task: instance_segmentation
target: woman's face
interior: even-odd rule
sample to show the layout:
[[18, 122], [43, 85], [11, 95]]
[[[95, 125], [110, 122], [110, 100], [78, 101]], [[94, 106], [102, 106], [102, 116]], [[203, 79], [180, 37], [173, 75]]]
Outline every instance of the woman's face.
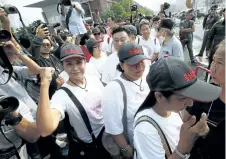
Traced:
[[140, 79], [143, 75], [145, 69], [145, 65], [144, 61], [142, 61], [134, 65], [130, 65], [125, 63], [123, 63], [120, 65], [123, 70], [124, 70], [124, 74], [128, 77], [131, 79], [129, 80], [136, 80]]
[[93, 56], [96, 58], [100, 57], [101, 51], [101, 47], [99, 43], [98, 45], [93, 47]]
[[213, 58], [213, 61], [212, 61], [210, 70], [212, 78], [214, 83], [222, 86], [225, 86], [225, 48], [219, 48], [216, 52]]
[[162, 106], [163, 104], [169, 112], [170, 111], [178, 113], [183, 110], [188, 106], [192, 106], [193, 105], [193, 101], [192, 99], [179, 94], [176, 94], [176, 93], [172, 95], [168, 98], [163, 97], [160, 101]]
[[67, 72], [69, 76], [69, 78], [76, 81], [77, 80], [82, 80], [84, 75], [86, 66], [86, 62], [85, 59], [81, 58], [69, 58], [71, 59], [67, 59], [64, 61], [63, 62], [65, 72]]

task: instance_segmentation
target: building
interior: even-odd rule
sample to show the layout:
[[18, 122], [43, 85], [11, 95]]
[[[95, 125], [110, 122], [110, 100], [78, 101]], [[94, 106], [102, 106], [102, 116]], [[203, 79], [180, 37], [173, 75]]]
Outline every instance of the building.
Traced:
[[[60, 21], [60, 16], [57, 11], [57, 7], [58, 1], [56, 0], [45, 0], [43, 1], [42, 1], [25, 6], [23, 7], [37, 8], [41, 8], [43, 11], [42, 15], [46, 22], [51, 23], [61, 22]], [[111, 4], [116, 0], [78, 0], [81, 4], [86, 13], [85, 18], [87, 20], [94, 19], [95, 21], [95, 14], [94, 16], [95, 10], [96, 9], [100, 10], [99, 11], [99, 12], [103, 12], [104, 9], [107, 8], [111, 7]]]

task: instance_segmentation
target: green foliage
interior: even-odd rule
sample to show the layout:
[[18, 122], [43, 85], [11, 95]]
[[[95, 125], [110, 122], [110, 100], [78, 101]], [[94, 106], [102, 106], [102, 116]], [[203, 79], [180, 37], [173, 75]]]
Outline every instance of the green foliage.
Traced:
[[[28, 33], [32, 33], [32, 29], [37, 26], [37, 21], [35, 21], [33, 22], [27, 26], [26, 27], [26, 28], [28, 32]], [[25, 34], [24, 28], [22, 27], [18, 28], [15, 30], [15, 31], [18, 36]]]
[[[116, 19], [121, 18], [126, 19], [124, 18], [129, 18], [131, 15], [131, 5], [135, 3], [134, 2], [133, 0], [120, 0], [117, 2], [113, 2], [113, 3], [111, 7], [112, 8], [108, 8], [104, 10], [101, 14], [101, 18], [106, 20], [109, 17], [114, 17]], [[138, 6], [138, 12], [143, 14], [146, 15], [152, 15], [152, 11], [149, 9], [145, 7]]]

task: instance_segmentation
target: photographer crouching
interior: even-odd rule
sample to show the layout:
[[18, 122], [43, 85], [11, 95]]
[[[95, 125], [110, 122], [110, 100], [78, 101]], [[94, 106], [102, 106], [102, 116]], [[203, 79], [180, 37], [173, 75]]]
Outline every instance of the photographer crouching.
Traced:
[[[15, 80], [15, 75], [20, 79], [28, 79], [35, 76], [39, 74], [46, 69], [39, 66], [25, 54], [23, 52], [20, 46], [11, 35], [11, 30], [8, 15], [3, 8], [0, 8], [0, 19], [2, 26], [4, 30], [0, 30], [0, 96], [0, 119], [1, 123], [0, 132], [0, 159], [27, 159], [29, 158], [27, 153], [25, 141], [32, 143], [36, 142], [39, 139], [40, 135], [37, 129], [37, 125], [34, 121], [37, 106], [28, 94], [24, 87], [20, 84], [18, 80]], [[10, 65], [17, 59], [20, 60], [25, 66], [23, 67]]]

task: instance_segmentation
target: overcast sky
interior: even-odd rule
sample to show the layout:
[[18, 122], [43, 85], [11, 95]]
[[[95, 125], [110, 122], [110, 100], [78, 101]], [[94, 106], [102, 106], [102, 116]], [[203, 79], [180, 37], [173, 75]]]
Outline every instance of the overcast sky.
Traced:
[[[41, 9], [31, 8], [27, 8], [23, 7], [23, 6], [37, 2], [42, 0], [0, 0], [0, 2], [5, 3], [3, 4], [9, 3], [7, 4], [12, 4], [18, 7], [26, 24], [28, 24], [35, 20], [42, 18]], [[142, 5], [147, 7], [155, 11], [158, 11], [160, 8], [160, 4], [163, 4], [165, 2], [173, 2], [176, 0], [134, 0], [137, 2]], [[12, 15], [13, 18], [15, 22], [17, 18], [16, 15]]]

